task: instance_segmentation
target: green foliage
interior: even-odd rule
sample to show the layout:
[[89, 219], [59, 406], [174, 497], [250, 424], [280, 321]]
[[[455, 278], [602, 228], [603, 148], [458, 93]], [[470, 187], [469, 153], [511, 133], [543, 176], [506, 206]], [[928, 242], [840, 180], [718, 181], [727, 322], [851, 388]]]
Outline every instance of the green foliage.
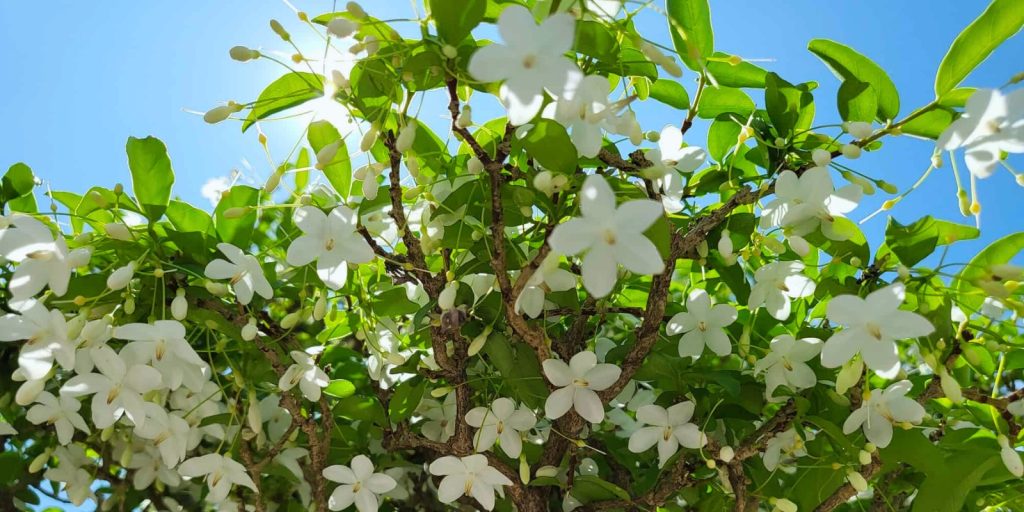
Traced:
[[936, 98], [943, 98], [956, 87], [1003, 42], [1020, 31], [1024, 23], [1024, 12], [1018, 0], [993, 0], [983, 13], [962, 31], [953, 42], [940, 64], [935, 80], [935, 88]]
[[824, 62], [837, 77], [844, 81], [853, 80], [871, 85], [866, 94], [874, 93], [876, 97], [877, 113], [877, 119], [882, 122], [897, 118], [900, 106], [899, 95], [895, 85], [884, 70], [871, 60], [848, 46], [826, 39], [816, 39], [809, 42], [808, 49]]
[[710, 10], [707, 0], [666, 0], [666, 7], [670, 32], [673, 44], [677, 53], [690, 70], [698, 71], [702, 70], [706, 58], [712, 55], [714, 48], [714, 36], [711, 24]]
[[131, 172], [134, 193], [141, 207], [151, 222], [157, 221], [163, 214], [168, 204], [174, 179], [174, 175], [166, 147], [160, 140], [151, 136], [143, 139], [129, 137], [126, 148], [129, 168]]

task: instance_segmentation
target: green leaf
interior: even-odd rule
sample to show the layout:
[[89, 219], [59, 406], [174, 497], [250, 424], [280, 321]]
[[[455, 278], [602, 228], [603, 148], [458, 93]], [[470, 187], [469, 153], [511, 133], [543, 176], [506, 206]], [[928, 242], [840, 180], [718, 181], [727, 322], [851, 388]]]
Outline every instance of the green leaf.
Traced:
[[350, 102], [357, 107], [366, 120], [381, 122], [388, 114], [393, 102], [399, 100], [401, 91], [398, 85], [398, 79], [395, 74], [382, 59], [362, 59], [353, 67], [350, 78], [352, 86], [352, 92], [349, 98]]
[[877, 119], [883, 122], [897, 117], [900, 104], [899, 95], [895, 85], [883, 69], [867, 57], [849, 47], [833, 41], [824, 39], [814, 39], [809, 44], [808, 49], [822, 60], [831, 70], [835, 75], [843, 80], [853, 79], [870, 84], [876, 93], [878, 110]]
[[523, 343], [511, 343], [509, 339], [500, 333], [493, 333], [481, 351], [498, 370], [498, 373], [509, 390], [511, 397], [526, 404], [531, 407], [541, 407], [549, 393], [541, 374], [541, 366], [533, 350]]
[[395, 389], [388, 406], [390, 420], [394, 423], [398, 423], [406, 420], [411, 416], [422, 400], [426, 385], [426, 381], [421, 378], [413, 378], [398, 385]]
[[566, 174], [574, 173], [578, 164], [577, 151], [564, 127], [554, 121], [547, 119], [540, 119], [523, 140], [524, 145], [530, 155], [545, 168], [555, 172]]
[[572, 487], [570, 491], [573, 497], [585, 504], [595, 502], [613, 500], [630, 500], [630, 496], [628, 492], [616, 485], [606, 481], [596, 476], [588, 475], [582, 475], [575, 478]]
[[7, 202], [31, 193], [35, 184], [35, 179], [30, 167], [23, 163], [16, 163], [9, 168], [2, 178], [2, 197], [0, 201]]
[[951, 288], [955, 291], [960, 303], [968, 307], [968, 313], [978, 310], [987, 294], [978, 287], [979, 282], [990, 279], [991, 267], [995, 265], [1004, 264], [1009, 262], [1024, 250], [1024, 233], [1015, 233], [995, 241], [980, 252], [961, 271], [951, 283]]
[[722, 118], [716, 119], [712, 122], [708, 130], [707, 143], [708, 154], [717, 162], [722, 162], [727, 154], [735, 147], [742, 127], [741, 124], [731, 119], [727, 116], [723, 116]]
[[701, 95], [698, 105], [698, 116], [704, 119], [713, 119], [724, 113], [738, 114], [745, 121], [754, 110], [755, 105], [752, 99], [742, 90], [723, 86], [716, 88], [712, 87], [706, 88]]
[[713, 76], [720, 86], [743, 88], [764, 88], [766, 79], [767, 71], [747, 61], [742, 61], [737, 64], [731, 64], [728, 60], [734, 56], [720, 52], [714, 52], [711, 56], [715, 59], [707, 61], [708, 72]]
[[279, 78], [267, 86], [261, 93], [242, 125], [243, 133], [256, 122], [276, 113], [302, 104], [306, 102], [323, 96], [323, 76], [306, 72], [292, 72]]
[[942, 220], [937, 220], [930, 216], [926, 216], [909, 225], [903, 225], [890, 217], [886, 232], [886, 244], [904, 265], [911, 266], [915, 265], [933, 252], [937, 246], [951, 244], [957, 241], [977, 238], [981, 232], [975, 227], [957, 224]]
[[483, 0], [429, 0], [428, 3], [431, 16], [434, 20], [439, 35], [442, 40], [451, 45], [456, 46], [469, 35], [472, 29], [478, 25], [484, 16], [487, 2]]
[[345, 379], [337, 379], [330, 381], [329, 385], [323, 389], [323, 393], [334, 398], [346, 398], [353, 395], [355, 391], [355, 386], [352, 382]]
[[348, 198], [350, 194], [352, 169], [350, 157], [344, 141], [335, 127], [327, 121], [323, 120], [310, 123], [307, 138], [315, 154], [326, 146], [338, 142], [338, 148], [333, 160], [322, 169], [324, 175], [337, 192], [344, 198]]
[[9, 487], [14, 487], [10, 485], [19, 479], [25, 477], [27, 473], [24, 467], [24, 463], [21, 459], [21, 455], [15, 451], [8, 451], [0, 455], [0, 484]]
[[779, 136], [789, 138], [793, 133], [810, 127], [814, 115], [813, 96], [804, 86], [794, 86], [774, 73], [768, 73], [766, 80], [765, 95], [766, 109], [773, 124]]
[[615, 36], [605, 24], [592, 21], [581, 21], [576, 23], [576, 28], [574, 48], [580, 53], [608, 63], [614, 63], [618, 61], [620, 49]]
[[163, 214], [168, 204], [174, 179], [174, 175], [164, 142], [154, 137], [150, 136], [143, 139], [129, 137], [126, 146], [128, 164], [131, 172], [134, 193], [144, 212], [151, 222], [156, 222]]
[[202, 210], [188, 203], [172, 199], [169, 203], [166, 214], [171, 224], [176, 230], [184, 232], [209, 232], [213, 226], [212, 220], [209, 214]]
[[874, 120], [877, 114], [878, 106], [877, 94], [869, 83], [853, 79], [843, 81], [838, 91], [837, 104], [841, 118], [845, 121], [857, 121], [870, 122]]
[[957, 113], [953, 110], [949, 108], [939, 106], [923, 114], [900, 127], [902, 133], [909, 135], [932, 139], [937, 139], [946, 128], [956, 119]]
[[709, 6], [707, 0], [666, 0], [666, 6], [670, 32], [675, 50], [686, 65], [694, 71], [701, 71], [703, 62], [707, 57], [711, 56], [714, 50], [714, 39]]
[[1024, 8], [1019, 0], [993, 0], [983, 13], [962, 31], [953, 42], [940, 64], [935, 79], [935, 92], [937, 98], [942, 98], [959, 84], [1003, 42], [1021, 30], [1024, 25]]
[[690, 100], [687, 91], [682, 85], [675, 81], [667, 79], [659, 79], [654, 81], [650, 88], [650, 97], [672, 107], [682, 110], [687, 110], [690, 106]]
[[375, 295], [371, 299], [369, 305], [370, 309], [379, 317], [393, 318], [393, 317], [415, 313], [420, 309], [419, 305], [413, 302], [408, 299], [404, 288], [398, 287], [383, 292]]
[[350, 420], [370, 421], [379, 425], [384, 423], [384, 412], [379, 402], [374, 398], [356, 395], [353, 395], [339, 400], [337, 404], [332, 410], [334, 415]]
[[253, 207], [257, 205], [260, 193], [259, 189], [243, 185], [235, 185], [222, 198], [215, 209], [214, 221], [216, 232], [222, 241], [230, 243], [243, 249], [249, 245], [252, 236], [257, 215], [256, 209], [252, 208], [240, 218], [227, 218], [223, 215], [228, 209], [236, 207]]

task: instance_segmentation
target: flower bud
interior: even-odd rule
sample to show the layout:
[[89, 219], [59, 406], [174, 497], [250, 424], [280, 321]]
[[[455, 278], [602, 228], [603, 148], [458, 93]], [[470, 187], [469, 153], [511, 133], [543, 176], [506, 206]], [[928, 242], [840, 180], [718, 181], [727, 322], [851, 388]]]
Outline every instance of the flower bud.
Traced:
[[258, 58], [261, 56], [260, 51], [243, 46], [234, 46], [229, 50], [229, 54], [232, 59], [240, 62], [244, 62]]
[[444, 397], [449, 394], [452, 390], [452, 388], [447, 386], [444, 386], [431, 390], [430, 395], [434, 398], [439, 398]]
[[865, 478], [858, 472], [850, 470], [846, 475], [846, 479], [857, 492], [863, 492], [868, 489], [868, 484]]
[[787, 499], [783, 498], [775, 499], [773, 498], [774, 511], [781, 512], [798, 512], [798, 508], [795, 503]]
[[228, 291], [228, 287], [225, 284], [213, 281], [206, 281], [205, 286], [206, 290], [212, 295], [219, 297], [223, 297], [227, 295]]
[[349, 14], [355, 18], [360, 19], [366, 18], [367, 14], [359, 4], [353, 1], [349, 1], [346, 6], [346, 10]]
[[206, 112], [203, 117], [204, 121], [210, 124], [216, 124], [229, 118], [231, 115], [240, 111], [242, 107], [241, 105], [234, 102], [229, 102], [228, 104], [215, 107]]
[[316, 321], [320, 321], [325, 317], [326, 313], [327, 302], [326, 295], [320, 295], [315, 304], [313, 310], [312, 318]]
[[115, 271], [111, 273], [106, 282], [108, 288], [112, 290], [120, 290], [126, 287], [133, 278], [136, 265], [135, 262], [129, 262], [128, 264], [115, 270]]
[[897, 272], [902, 280], [906, 280], [910, 278], [910, 269], [904, 265], [897, 265]]
[[734, 246], [728, 229], [723, 229], [717, 245], [718, 251], [722, 257], [728, 259], [733, 256]]
[[446, 311], [452, 309], [456, 300], [458, 285], [458, 281], [453, 281], [448, 283], [438, 296], [438, 305], [442, 311]]
[[861, 465], [867, 465], [871, 463], [872, 459], [871, 453], [865, 450], [860, 450], [858, 454], [858, 460]]
[[442, 45], [441, 51], [445, 58], [450, 59], [455, 59], [458, 55], [458, 50], [453, 46], [448, 44]]
[[1020, 455], [1014, 450], [1006, 436], [1000, 434], [997, 438], [997, 442], [1001, 448], [1001, 457], [1004, 464], [1008, 471], [1016, 477], [1024, 476], [1024, 465], [1021, 460]]
[[880, 206], [881, 210], [886, 211], [891, 210], [899, 201], [898, 197], [897, 199], [892, 199], [884, 201], [881, 207]]
[[125, 449], [122, 453], [120, 458], [119, 463], [122, 467], [126, 467], [130, 465], [132, 459], [134, 454], [134, 450], [130, 449]]
[[318, 170], [323, 170], [334, 161], [340, 146], [340, 140], [322, 147], [316, 156], [317, 162], [314, 167]]
[[473, 339], [468, 348], [467, 352], [469, 356], [474, 356], [484, 347], [492, 331], [492, 327], [487, 326], [482, 332]]
[[707, 258], [708, 254], [708, 245], [706, 240], [701, 240], [697, 247], [697, 252], [701, 259]]
[[806, 239], [797, 235], [790, 235], [787, 240], [791, 249], [801, 257], [806, 257], [810, 252], [810, 246]]
[[811, 155], [814, 162], [816, 166], [821, 167], [825, 167], [829, 165], [831, 161], [831, 154], [826, 150], [818, 148], [813, 150]]
[[472, 125], [472, 112], [471, 108], [469, 104], [464, 104], [461, 111], [456, 121], [456, 125], [461, 128], [466, 128]]
[[288, 314], [281, 320], [280, 324], [281, 328], [288, 330], [296, 326], [300, 319], [300, 312], [293, 312]]
[[1015, 176], [1015, 180], [1018, 185], [1024, 187], [1024, 174], [1018, 174]]
[[862, 150], [859, 146], [852, 144], [846, 144], [841, 147], [841, 152], [843, 156], [849, 159], [856, 159], [861, 156]]
[[894, 194], [898, 193], [898, 188], [894, 185], [884, 180], [879, 180], [877, 183], [878, 187], [885, 192], [890, 194]]
[[226, 219], [237, 219], [242, 217], [246, 215], [250, 208], [248, 207], [232, 207], [227, 209], [223, 213], [223, 217]]
[[945, 367], [939, 367], [938, 372], [939, 374], [941, 387], [945, 396], [955, 404], [959, 404], [963, 401], [963, 397], [960, 385], [956, 379], [951, 376]]
[[719, 453], [719, 459], [728, 464], [732, 461], [735, 456], [735, 450], [730, 446], [727, 445], [722, 447]]
[[134, 313], [136, 308], [136, 303], [133, 297], [128, 297], [124, 303], [123, 308], [126, 314], [130, 315]]
[[270, 26], [273, 32], [279, 36], [283, 40], [287, 42], [290, 41], [290, 35], [284, 28], [281, 23], [274, 19], [270, 19]]
[[368, 152], [373, 146], [377, 139], [379, 129], [376, 123], [374, 123], [363, 136], [360, 143], [360, 150], [363, 152]]
[[262, 415], [259, 406], [259, 402], [255, 394], [250, 392], [249, 397], [249, 402], [247, 410], [247, 422], [250, 429], [254, 432], [258, 434], [262, 432]]
[[532, 181], [534, 187], [539, 191], [543, 193], [547, 196], [553, 195], [552, 172], [545, 170], [537, 173]]
[[40, 454], [33, 459], [28, 468], [28, 473], [35, 473], [43, 469], [46, 464], [51, 456], [52, 453], [49, 447]]
[[327, 29], [328, 33], [338, 38], [345, 38], [350, 36], [357, 30], [358, 26], [353, 22], [342, 17], [337, 17], [328, 22]]
[[871, 123], [854, 121], [855, 122], [845, 122], [842, 126], [844, 131], [848, 133], [856, 139], [864, 139], [870, 137], [874, 131]]
[[406, 159], [406, 166], [411, 176], [415, 179], [420, 178], [420, 165], [418, 159], [414, 157], [409, 157], [411, 158]]
[[474, 156], [469, 158], [467, 165], [467, 171], [472, 175], [476, 175], [483, 171], [484, 165], [481, 160]]
[[241, 330], [241, 336], [243, 340], [248, 341], [252, 341], [258, 335], [258, 330], [255, 318], [250, 318], [245, 326]]
[[273, 172], [268, 178], [263, 188], [263, 192], [268, 195], [273, 193], [279, 185], [282, 176], [282, 172]]
[[403, 154], [411, 148], [415, 140], [417, 128], [417, 124], [414, 122], [409, 122], [400, 130], [396, 139], [395, 146], [396, 150]]
[[836, 383], [836, 392], [841, 395], [843, 394], [859, 381], [863, 371], [863, 362], [859, 357], [849, 362], [843, 366], [837, 376]]
[[717, 466], [717, 462], [713, 459], [707, 459], [705, 462], [706, 466], [711, 469], [715, 469]]
[[854, 267], [858, 268], [862, 266], [862, 261], [859, 257], [855, 256], [854, 256], [849, 259], [849, 264]]
[[117, 240], [128, 241], [133, 241], [133, 239], [129, 228], [124, 223], [118, 222], [111, 223], [104, 224], [104, 230], [109, 237]]
[[185, 288], [178, 288], [176, 292], [176, 297], [172, 300], [171, 309], [172, 317], [177, 320], [181, 321], [187, 316], [188, 304], [185, 294]]

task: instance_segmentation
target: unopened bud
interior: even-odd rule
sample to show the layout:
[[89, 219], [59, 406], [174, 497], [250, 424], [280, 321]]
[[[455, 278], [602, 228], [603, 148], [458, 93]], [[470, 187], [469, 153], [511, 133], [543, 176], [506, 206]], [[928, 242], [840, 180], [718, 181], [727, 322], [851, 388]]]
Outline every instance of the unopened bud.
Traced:
[[970, 216], [970, 205], [968, 197], [967, 192], [961, 189], [957, 192], [958, 204], [960, 211], [963, 216]]
[[279, 185], [283, 173], [273, 172], [268, 178], [263, 188], [263, 192], [268, 195], [273, 193]]
[[849, 159], [856, 159], [860, 157], [862, 152], [861, 147], [853, 144], [846, 144], [841, 147], [841, 152], [843, 156]]
[[228, 290], [227, 285], [218, 282], [212, 281], [206, 281], [205, 286], [206, 290], [212, 295], [219, 297], [223, 297], [228, 294]]
[[118, 222], [108, 223], [104, 225], [104, 229], [107, 235], [111, 238], [124, 241], [133, 241], [133, 239], [129, 228], [124, 223]]
[[873, 132], [873, 128], [871, 124], [866, 122], [856, 122], [845, 122], [842, 126], [844, 131], [848, 133], [856, 139], [864, 139], [870, 137]]
[[248, 207], [232, 207], [227, 209], [223, 213], [223, 217], [226, 219], [237, 219], [242, 217], [246, 215], [250, 208]]
[[312, 316], [315, 321], [320, 321], [326, 316], [327, 301], [325, 293], [319, 297], [314, 305]]
[[234, 46], [229, 50], [229, 54], [232, 59], [240, 62], [244, 62], [258, 58], [261, 56], [260, 51], [243, 46]]
[[242, 109], [242, 105], [234, 102], [229, 102], [228, 104], [215, 107], [206, 112], [203, 117], [204, 121], [210, 124], [215, 124], [223, 121], [229, 118], [233, 114], [238, 112]]
[[881, 205], [881, 210], [886, 211], [891, 210], [899, 201], [899, 199], [889, 199], [891, 200], [887, 200]]
[[359, 4], [353, 1], [349, 1], [346, 6], [346, 10], [349, 14], [358, 19], [362, 19], [367, 17], [367, 14]]
[[895, 194], [898, 192], [898, 188], [894, 185], [884, 180], [879, 180], [877, 183], [878, 187], [882, 189], [885, 192], [891, 194]]
[[330, 21], [327, 26], [327, 32], [338, 38], [345, 38], [350, 36], [357, 30], [358, 26], [353, 22], [347, 19], [341, 17], [337, 17]]
[[444, 386], [431, 390], [430, 395], [434, 398], [440, 398], [445, 396], [449, 394], [452, 390], [452, 388], [447, 386]]
[[858, 459], [861, 465], [867, 465], [871, 463], [872, 459], [871, 453], [865, 450], [860, 450], [858, 454]]
[[112, 290], [120, 290], [126, 287], [133, 278], [136, 265], [134, 262], [129, 262], [128, 264], [117, 269], [111, 273], [106, 282], [108, 288]]
[[850, 470], [852, 471], [848, 471], [846, 476], [847, 480], [856, 491], [861, 492], [867, 490], [868, 484], [866, 480], [860, 473]]
[[817, 167], [825, 167], [829, 165], [831, 161], [831, 155], [829, 151], [820, 148], [812, 150], [812, 159]]
[[732, 447], [727, 445], [722, 447], [719, 453], [719, 459], [728, 464], [732, 461], [735, 455], [735, 451]]
[[130, 315], [134, 313], [136, 308], [136, 303], [133, 297], [128, 297], [125, 301], [123, 308], [126, 314]]
[[855, 256], [854, 256], [849, 259], [849, 261], [850, 265], [854, 267], [861, 267], [862, 263], [862, 261], [859, 257]]
[[395, 149], [401, 153], [404, 153], [411, 148], [415, 140], [417, 128], [416, 122], [410, 121], [400, 130], [395, 143]]
[[448, 59], [454, 59], [458, 56], [458, 52], [456, 48], [448, 44], [444, 44], [441, 49], [443, 55]]
[[30, 464], [28, 468], [28, 473], [35, 473], [41, 470], [45, 466], [49, 459], [52, 453], [50, 449], [46, 449], [39, 455], [34, 458]]
[[448, 283], [438, 296], [438, 305], [442, 311], [453, 309], [457, 293], [458, 285], [458, 281], [453, 281]]
[[466, 128], [472, 125], [472, 112], [471, 108], [469, 104], [465, 104], [462, 108], [461, 112], [456, 121], [456, 125], [461, 128]]
[[188, 303], [185, 294], [185, 288], [179, 288], [176, 292], [176, 297], [172, 300], [171, 311], [173, 318], [180, 321], [186, 319], [188, 308]]
[[476, 175], [483, 171], [484, 165], [481, 160], [474, 156], [469, 158], [467, 165], [467, 169], [468, 173], [472, 175]]
[[245, 326], [241, 330], [241, 336], [243, 340], [248, 341], [252, 341], [256, 337], [258, 333], [258, 329], [254, 318], [250, 318]]
[[281, 328], [288, 330], [296, 326], [299, 321], [301, 317], [299, 312], [293, 312], [288, 314], [281, 320], [280, 324]]
[[314, 167], [319, 170], [323, 170], [333, 162], [336, 156], [340, 146], [340, 140], [322, 147], [316, 156], [317, 162]]
[[270, 27], [282, 40], [286, 41], [290, 41], [290, 35], [278, 21], [273, 18], [270, 22]]
[[362, 152], [366, 152], [370, 150], [373, 146], [377, 139], [379, 129], [375, 122], [363, 136], [360, 143], [360, 149]]

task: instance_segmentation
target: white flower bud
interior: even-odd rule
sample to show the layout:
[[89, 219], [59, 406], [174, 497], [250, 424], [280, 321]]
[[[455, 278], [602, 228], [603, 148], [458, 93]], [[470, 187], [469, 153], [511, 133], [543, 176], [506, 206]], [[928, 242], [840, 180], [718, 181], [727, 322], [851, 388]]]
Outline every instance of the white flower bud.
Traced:
[[469, 158], [467, 165], [467, 171], [472, 175], [476, 175], [484, 170], [484, 165], [481, 160], [474, 156]]
[[871, 463], [872, 459], [871, 453], [865, 450], [860, 450], [858, 454], [858, 459], [861, 465], [867, 465]]
[[848, 133], [856, 139], [864, 139], [870, 137], [873, 132], [873, 128], [871, 124], [866, 122], [858, 122], [845, 122], [842, 126], [844, 131]]
[[456, 298], [459, 281], [453, 281], [448, 283], [439, 295], [438, 300], [438, 305], [442, 311], [453, 309]]
[[118, 222], [111, 223], [104, 224], [104, 230], [109, 237], [117, 240], [128, 241], [133, 241], [133, 239], [129, 228], [124, 223]]
[[300, 319], [300, 312], [293, 312], [288, 314], [281, 320], [280, 324], [281, 328], [288, 330], [296, 326]]
[[355, 18], [360, 19], [366, 18], [367, 14], [359, 4], [353, 1], [349, 1], [346, 6], [346, 11]]
[[223, 283], [216, 282], [212, 281], [206, 281], [205, 286], [206, 290], [212, 295], [219, 297], [223, 297], [227, 295], [228, 291], [227, 285]]
[[243, 340], [248, 341], [252, 341], [256, 337], [258, 333], [258, 329], [254, 318], [250, 318], [245, 326], [241, 330], [241, 335]]
[[536, 470], [536, 477], [540, 478], [544, 477], [553, 478], [558, 475], [558, 468], [550, 465], [546, 465], [541, 467]]
[[315, 321], [321, 321], [325, 316], [326, 312], [327, 302], [326, 295], [321, 295], [316, 302], [314, 306], [312, 316]]
[[456, 121], [456, 125], [461, 128], [466, 128], [472, 125], [472, 112], [471, 108], [469, 104], [464, 104], [461, 111]]
[[353, 22], [342, 17], [337, 17], [328, 22], [327, 29], [328, 33], [338, 38], [345, 38], [350, 36], [357, 30], [358, 26]]
[[492, 331], [492, 327], [487, 326], [482, 332], [473, 339], [468, 348], [467, 352], [469, 356], [473, 356], [480, 352], [480, 351], [485, 345]]
[[258, 404], [258, 400], [254, 394], [250, 392], [247, 413], [247, 423], [252, 431], [258, 434], [262, 432], [262, 415]]
[[857, 492], [863, 492], [868, 489], [868, 484], [865, 478], [858, 472], [850, 470], [846, 475], [846, 479]]
[[724, 229], [718, 242], [717, 249], [721, 256], [727, 260], [733, 256], [734, 248], [730, 233], [728, 229]]
[[825, 167], [829, 165], [831, 161], [831, 155], [829, 151], [820, 148], [812, 150], [812, 159], [817, 167]]
[[373, 123], [367, 131], [363, 136], [360, 143], [360, 150], [363, 152], [368, 152], [373, 146], [377, 139], [379, 129], [376, 123]]
[[782, 498], [777, 499], [774, 498], [770, 501], [774, 506], [773, 512], [798, 512], [798, 508], [796, 504], [788, 499]]
[[859, 357], [849, 362], [842, 367], [836, 379], [836, 392], [841, 395], [843, 394], [859, 381], [863, 371], [863, 362]]
[[204, 121], [210, 124], [216, 124], [229, 118], [234, 113], [240, 111], [241, 106], [237, 104], [229, 104], [215, 107], [206, 112], [203, 117]]
[[85, 313], [77, 315], [67, 322], [67, 339], [73, 339], [78, 338], [87, 323], [87, 317]]
[[187, 316], [188, 304], [185, 294], [185, 288], [178, 288], [176, 292], [176, 297], [172, 300], [171, 309], [172, 317], [177, 320], [181, 321]]
[[400, 130], [395, 143], [395, 149], [401, 153], [404, 153], [410, 149], [415, 141], [417, 129], [417, 124], [414, 122], [409, 122]]
[[532, 182], [535, 188], [547, 196], [552, 196], [554, 189], [552, 182], [552, 172], [544, 170], [536, 174]]
[[458, 50], [453, 46], [448, 44], [442, 45], [441, 51], [445, 58], [450, 59], [455, 59], [458, 55]]
[[963, 397], [961, 387], [957, 380], [949, 374], [945, 367], [940, 366], [938, 370], [941, 388], [945, 396], [955, 404], [959, 404], [963, 401]]
[[706, 240], [701, 240], [697, 248], [698, 254], [702, 260], [708, 256], [708, 245]]
[[728, 464], [732, 461], [735, 455], [734, 449], [730, 446], [726, 445], [721, 448], [719, 454], [719, 459]]
[[414, 157], [409, 157], [411, 158], [406, 159], [406, 166], [410, 174], [414, 179], [418, 179], [420, 176], [420, 165], [418, 159]]
[[861, 156], [862, 150], [859, 146], [852, 144], [846, 144], [841, 147], [841, 152], [843, 156], [849, 159], [856, 159]]
[[1009, 443], [1007, 437], [1003, 435], [999, 435], [997, 441], [1001, 449], [1001, 458], [1008, 471], [1016, 477], [1024, 476], [1024, 465], [1021, 460], [1020, 456]]
[[128, 264], [115, 270], [115, 271], [111, 273], [106, 282], [108, 288], [112, 290], [120, 290], [126, 287], [133, 278], [136, 265], [135, 262], [129, 262]]
[[332, 163], [336, 156], [340, 146], [340, 140], [322, 147], [316, 156], [317, 162], [314, 167], [319, 170], [323, 170]]
[[565, 189], [569, 182], [568, 177], [561, 174], [557, 174], [552, 177], [552, 184], [553, 192], [560, 192]]
[[263, 192], [266, 194], [272, 194], [276, 189], [279, 185], [283, 173], [277, 172], [273, 172], [268, 178], [263, 188]]
[[811, 249], [809, 244], [804, 238], [797, 235], [790, 235], [787, 240], [791, 249], [801, 257], [806, 257], [810, 253]]
[[130, 315], [134, 313], [136, 308], [136, 303], [133, 297], [128, 297], [124, 303], [123, 308], [126, 314]]
[[258, 58], [261, 56], [260, 51], [243, 46], [234, 46], [229, 50], [229, 54], [232, 59], [240, 62], [244, 62]]
[[41, 470], [45, 466], [52, 454], [51, 450], [48, 448], [40, 454], [33, 459], [28, 468], [29, 473], [35, 473]]

